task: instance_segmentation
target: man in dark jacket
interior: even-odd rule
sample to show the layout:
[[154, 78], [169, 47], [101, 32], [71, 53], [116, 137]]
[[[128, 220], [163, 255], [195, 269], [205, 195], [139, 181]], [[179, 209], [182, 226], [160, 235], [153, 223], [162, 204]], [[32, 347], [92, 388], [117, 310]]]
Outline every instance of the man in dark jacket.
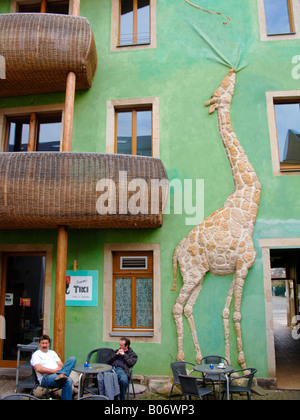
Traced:
[[113, 366], [113, 369], [117, 375], [120, 388], [120, 400], [125, 400], [126, 391], [129, 384], [130, 373], [130, 369], [134, 366], [137, 361], [138, 357], [134, 351], [130, 348], [130, 342], [129, 338], [123, 337], [120, 340], [119, 349], [115, 350], [112, 356], [109, 358], [108, 363]]

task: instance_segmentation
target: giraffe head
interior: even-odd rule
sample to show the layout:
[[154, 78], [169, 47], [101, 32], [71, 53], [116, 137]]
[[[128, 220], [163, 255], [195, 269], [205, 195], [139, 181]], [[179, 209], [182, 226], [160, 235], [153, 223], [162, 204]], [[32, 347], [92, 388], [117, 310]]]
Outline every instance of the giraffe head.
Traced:
[[231, 69], [226, 76], [222, 82], [220, 86], [213, 94], [210, 100], [205, 103], [205, 106], [210, 106], [209, 113], [212, 114], [215, 110], [222, 109], [229, 111], [234, 91], [235, 81], [236, 78], [235, 69]]

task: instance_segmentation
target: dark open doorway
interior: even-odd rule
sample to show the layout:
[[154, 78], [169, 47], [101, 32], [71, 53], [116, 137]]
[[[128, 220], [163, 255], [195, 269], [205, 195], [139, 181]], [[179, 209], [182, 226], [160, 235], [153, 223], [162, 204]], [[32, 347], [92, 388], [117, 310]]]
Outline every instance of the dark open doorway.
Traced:
[[271, 260], [273, 314], [273, 318], [275, 345], [276, 367], [277, 387], [285, 389], [300, 389], [300, 335], [298, 335], [297, 326], [299, 322], [300, 302], [300, 249], [277, 249], [270, 252]]
[[44, 283], [45, 277], [45, 255], [42, 253], [37, 254], [23, 253], [5, 253], [3, 256], [3, 261], [0, 310], [0, 315], [4, 316], [6, 324], [6, 336], [5, 340], [0, 340], [0, 365], [15, 367], [17, 358], [17, 344], [27, 344], [33, 341], [33, 337], [38, 337], [42, 334], [43, 328]]

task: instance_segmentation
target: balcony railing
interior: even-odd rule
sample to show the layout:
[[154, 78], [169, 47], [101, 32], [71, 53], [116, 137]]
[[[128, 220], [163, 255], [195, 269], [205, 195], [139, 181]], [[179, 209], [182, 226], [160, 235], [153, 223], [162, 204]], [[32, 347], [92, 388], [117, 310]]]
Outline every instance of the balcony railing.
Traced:
[[17, 14], [0, 14], [0, 56], [5, 66], [5, 71], [1, 71], [6, 77], [0, 79], [0, 97], [34, 94], [65, 91], [67, 73], [71, 71], [76, 74], [76, 90], [90, 89], [97, 66], [97, 55], [95, 42], [91, 26], [86, 18], [65, 15], [43, 14], [24, 14]]
[[161, 227], [163, 220], [163, 211], [166, 204], [168, 193], [168, 183], [166, 171], [160, 159], [146, 157], [90, 153], [28, 152], [19, 153], [0, 153], [0, 229], [49, 229], [64, 226], [77, 229], [84, 228], [150, 228]]

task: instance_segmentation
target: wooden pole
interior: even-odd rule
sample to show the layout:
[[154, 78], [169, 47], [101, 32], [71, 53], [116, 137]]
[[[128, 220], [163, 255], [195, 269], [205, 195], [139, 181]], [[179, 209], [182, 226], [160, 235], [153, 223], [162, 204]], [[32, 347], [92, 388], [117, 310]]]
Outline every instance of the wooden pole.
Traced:
[[47, 11], [47, 0], [42, 0], [41, 3], [40, 13], [46, 13]]
[[[68, 240], [68, 232], [64, 226], [60, 226], [58, 230], [57, 249], [56, 272], [55, 299], [54, 328], [54, 349], [63, 361], [64, 358], [65, 346], [65, 300], [66, 280], [67, 262]], [[72, 152], [72, 147], [73, 121], [76, 83], [76, 74], [72, 72], [67, 73], [65, 106], [63, 128], [62, 151], [65, 152]], [[80, 0], [73, 0], [72, 11], [72, 15], [76, 16], [80, 16]]]
[[72, 15], [75, 16], [80, 16], [80, 0], [73, 0], [72, 9]]
[[65, 346], [65, 302], [66, 280], [67, 260], [68, 238], [68, 234], [66, 228], [61, 225], [58, 230], [57, 250], [56, 269], [55, 297], [54, 327], [54, 349], [60, 357], [62, 361], [64, 360]]
[[27, 151], [30, 152], [34, 152], [36, 148], [35, 146], [36, 138], [37, 122], [37, 118], [36, 113], [32, 113], [30, 119], [29, 133]]
[[67, 75], [66, 91], [65, 106], [64, 117], [63, 134], [63, 138], [62, 151], [67, 152], [72, 152], [72, 141], [73, 125], [74, 103], [75, 98], [76, 78], [76, 74], [70, 71]]

